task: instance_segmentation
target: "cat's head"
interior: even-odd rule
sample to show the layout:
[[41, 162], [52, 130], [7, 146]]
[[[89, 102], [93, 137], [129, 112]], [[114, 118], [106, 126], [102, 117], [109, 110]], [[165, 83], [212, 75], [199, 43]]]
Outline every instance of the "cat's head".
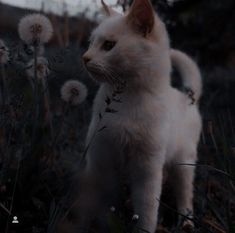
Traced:
[[90, 40], [90, 45], [88, 51], [84, 54], [83, 59], [88, 71], [94, 79], [103, 82], [107, 82], [113, 84], [120, 82], [133, 83], [144, 82], [143, 73], [150, 71], [153, 67], [164, 75], [164, 70], [169, 69], [168, 58], [169, 44], [168, 37], [165, 26], [156, 14], [150, 1], [151, 0], [135, 0], [127, 14], [123, 15], [116, 12], [105, 4], [102, 0], [102, 3], [107, 16], [101, 23], [92, 33]]

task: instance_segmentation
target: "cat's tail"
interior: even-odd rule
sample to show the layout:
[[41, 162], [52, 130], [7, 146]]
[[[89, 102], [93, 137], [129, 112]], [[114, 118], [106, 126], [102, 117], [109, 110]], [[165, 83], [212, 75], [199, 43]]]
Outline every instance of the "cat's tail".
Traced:
[[195, 104], [199, 101], [202, 91], [202, 83], [201, 74], [199, 69], [196, 63], [187, 55], [179, 50], [171, 49], [170, 53], [173, 66], [179, 71], [182, 78], [183, 84], [185, 88], [191, 91], [189, 94]]

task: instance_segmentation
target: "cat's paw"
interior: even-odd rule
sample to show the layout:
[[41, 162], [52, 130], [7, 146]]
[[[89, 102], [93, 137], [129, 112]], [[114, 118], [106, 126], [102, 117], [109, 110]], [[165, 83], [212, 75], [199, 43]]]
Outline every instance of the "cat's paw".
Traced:
[[192, 233], [194, 230], [194, 222], [192, 220], [188, 219], [184, 221], [182, 225], [182, 231], [185, 233]]
[[157, 231], [156, 229], [156, 233], [170, 233], [167, 229], [162, 226], [158, 226]]

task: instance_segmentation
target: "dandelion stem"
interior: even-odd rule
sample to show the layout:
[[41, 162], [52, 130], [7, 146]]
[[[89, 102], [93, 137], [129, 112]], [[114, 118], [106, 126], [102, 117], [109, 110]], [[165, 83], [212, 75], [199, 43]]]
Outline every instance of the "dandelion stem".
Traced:
[[62, 120], [60, 121], [62, 121], [61, 125], [59, 129], [59, 132], [57, 132], [56, 137], [55, 135], [52, 145], [53, 148], [57, 143], [59, 138], [64, 128], [65, 122], [65, 118], [68, 114], [70, 110], [70, 106], [71, 107], [69, 103], [63, 108], [62, 116]]
[[4, 77], [3, 79], [4, 74], [3, 69], [4, 69], [2, 63], [1, 66], [1, 78], [2, 76], [1, 83], [1, 91], [0, 89], [1, 93], [1, 102], [3, 107], [5, 105], [5, 101], [4, 88], [4, 80], [3, 82]]
[[[9, 97], [8, 86], [6, 77], [4, 64], [2, 64], [0, 65], [1, 71], [2, 81], [1, 85], [2, 103], [1, 109], [4, 110], [0, 113], [4, 116], [4, 118], [8, 119], [8, 113], [10, 113], [12, 117], [13, 111], [11, 106], [9, 103]], [[7, 123], [6, 120], [2, 126], [1, 132], [0, 133], [3, 135], [0, 135], [2, 138], [0, 145], [2, 151], [3, 151], [2, 155], [3, 163], [3, 171], [7, 169], [9, 159], [8, 152], [8, 143], [6, 139], [8, 132], [10, 132], [7, 126]], [[11, 132], [9, 135], [10, 138], [11, 134]]]
[[217, 154], [218, 152], [218, 148], [214, 134], [213, 125], [212, 121], [211, 123], [210, 121], [208, 126], [209, 128], [209, 133], [211, 137], [212, 141], [214, 145], [214, 147], [216, 151]]
[[37, 73], [37, 45], [35, 42], [34, 47], [34, 106], [34, 119], [33, 124], [34, 122], [32, 137], [32, 146], [34, 145], [36, 137], [36, 133], [38, 124], [39, 108], [39, 89]]
[[4, 64], [1, 64], [1, 69], [2, 83], [1, 88], [2, 100], [2, 104], [3, 106], [7, 106], [9, 103], [8, 85], [7, 84], [6, 76]]
[[53, 141], [54, 137], [54, 132], [52, 120], [52, 114], [50, 106], [50, 94], [48, 82], [47, 78], [48, 76], [42, 78], [42, 82], [44, 91], [43, 90], [44, 98], [44, 102], [46, 111], [45, 112], [45, 118], [46, 122], [50, 123], [49, 124], [51, 136], [51, 140]]
[[15, 194], [16, 188], [17, 183], [19, 174], [20, 164], [20, 158], [18, 158], [18, 163], [15, 179], [14, 186], [13, 188], [12, 199], [9, 212], [8, 219], [6, 227], [5, 233], [7, 233], [9, 228], [9, 219], [11, 215], [13, 207]]
[[233, 138], [235, 139], [235, 131], [233, 123], [232, 116], [230, 109], [228, 107], [227, 111], [228, 113], [228, 117], [230, 125]]
[[0, 206], [4, 211], [10, 215], [11, 215], [13, 214], [9, 211], [11, 210], [8, 210], [0, 201]]

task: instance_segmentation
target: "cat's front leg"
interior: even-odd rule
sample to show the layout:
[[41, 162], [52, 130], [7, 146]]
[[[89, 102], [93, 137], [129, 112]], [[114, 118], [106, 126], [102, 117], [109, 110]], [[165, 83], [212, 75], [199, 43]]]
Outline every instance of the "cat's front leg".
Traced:
[[81, 207], [80, 208], [80, 213], [79, 217], [80, 221], [77, 225], [78, 232], [89, 232], [91, 221], [95, 219], [101, 229], [99, 230], [102, 232], [109, 232], [108, 228], [109, 228], [108, 224], [107, 213], [116, 200], [118, 195], [118, 188], [119, 184], [118, 179], [118, 173], [117, 166], [119, 158], [119, 150], [116, 146], [114, 142], [115, 141], [110, 133], [109, 129], [106, 129], [106, 131], [99, 132], [96, 136], [88, 151], [87, 158], [87, 162], [86, 167], [84, 173], [83, 185], [83, 189], [80, 194], [81, 198], [79, 202]]
[[158, 214], [159, 202], [162, 188], [163, 168], [163, 164], [162, 159], [159, 159], [150, 155], [148, 158], [148, 155], [142, 155], [141, 154], [142, 158], [137, 157], [136, 161], [133, 157], [131, 166], [132, 198], [134, 208], [134, 212], [138, 217], [136, 228], [140, 230], [137, 232], [145, 232], [154, 233], [156, 229]]
[[[174, 165], [172, 166], [171, 177], [173, 177], [173, 185], [175, 190], [176, 198], [176, 202], [179, 213], [185, 215], [183, 223], [183, 228], [185, 227], [193, 229], [194, 225], [193, 220], [193, 187], [195, 171], [195, 167], [197, 155], [196, 149], [190, 152], [190, 150], [186, 149], [179, 154], [177, 155], [178, 159], [176, 160]], [[181, 223], [181, 218], [180, 221]]]

